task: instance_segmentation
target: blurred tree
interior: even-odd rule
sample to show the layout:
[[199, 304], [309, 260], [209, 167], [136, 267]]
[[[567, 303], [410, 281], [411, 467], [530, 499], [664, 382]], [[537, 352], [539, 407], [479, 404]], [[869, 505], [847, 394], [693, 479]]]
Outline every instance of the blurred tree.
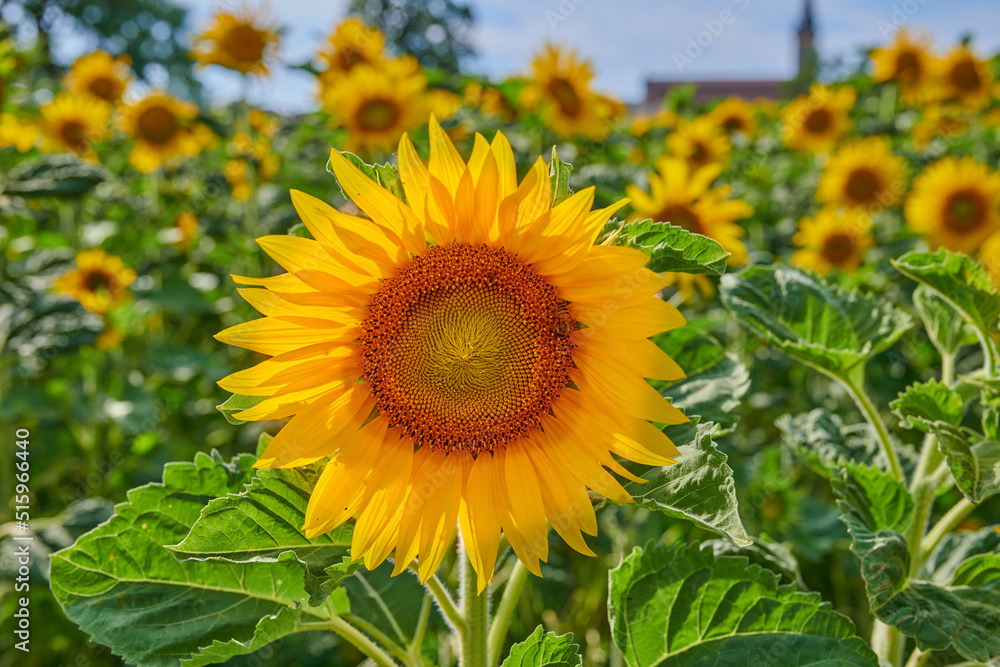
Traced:
[[0, 0], [0, 6], [6, 17], [13, 17], [13, 31], [37, 35], [37, 47], [51, 76], [58, 76], [59, 68], [53, 59], [54, 41], [77, 32], [95, 46], [114, 54], [129, 54], [139, 79], [161, 86], [168, 84], [172, 93], [196, 98], [200, 97], [200, 85], [193, 76], [193, 64], [188, 55], [184, 26], [188, 11], [169, 0]]
[[463, 60], [476, 55], [469, 41], [469, 32], [474, 21], [471, 6], [450, 0], [352, 0], [347, 13], [361, 16], [367, 24], [376, 26], [385, 34], [387, 41], [397, 52], [414, 55], [424, 67], [437, 68], [451, 72], [457, 72]]

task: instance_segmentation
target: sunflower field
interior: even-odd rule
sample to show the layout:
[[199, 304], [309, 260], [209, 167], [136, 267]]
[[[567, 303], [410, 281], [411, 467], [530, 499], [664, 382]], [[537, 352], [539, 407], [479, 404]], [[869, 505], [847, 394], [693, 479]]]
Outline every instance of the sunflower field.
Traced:
[[[150, 85], [130, 57], [97, 50], [60, 69], [17, 40], [0, 41], [0, 484], [0, 667], [174, 665], [447, 667], [829, 665], [909, 667], [1000, 664], [1000, 60], [986, 59], [967, 42], [936, 53], [926, 35], [900, 30], [848, 76], [789, 83], [782, 99], [698, 101], [693, 87], [677, 87], [648, 114], [594, 90], [591, 61], [564, 46], [541, 44], [519, 76], [500, 81], [423, 64], [356, 15], [335, 26], [306, 70], [316, 78], [313, 111], [282, 115], [240, 100], [222, 107], [183, 96], [168, 78]], [[280, 21], [259, 8], [225, 6], [190, 38], [189, 59], [244, 83], [273, 74], [282, 37]]]

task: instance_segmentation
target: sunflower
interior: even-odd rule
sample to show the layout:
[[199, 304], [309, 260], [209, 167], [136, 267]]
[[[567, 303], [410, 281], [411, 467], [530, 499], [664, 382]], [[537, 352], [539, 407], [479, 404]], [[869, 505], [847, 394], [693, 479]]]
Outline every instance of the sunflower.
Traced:
[[682, 158], [695, 170], [713, 163], [723, 163], [728, 157], [731, 150], [731, 143], [727, 135], [713, 119], [706, 116], [700, 116], [690, 120], [682, 119], [674, 131], [667, 136], [667, 145], [670, 155]]
[[874, 49], [870, 54], [873, 68], [873, 78], [878, 82], [893, 80], [900, 90], [902, 100], [907, 104], [912, 105], [922, 102], [927, 96], [934, 66], [934, 57], [930, 49], [930, 39], [924, 35], [911, 35], [904, 29], [898, 30], [891, 45]]
[[251, 11], [248, 6], [244, 5], [235, 12], [217, 11], [208, 27], [194, 38], [193, 58], [202, 66], [217, 65], [246, 74], [267, 75], [269, 66], [275, 58], [280, 43], [280, 33], [273, 21], [262, 11]]
[[793, 265], [812, 270], [825, 275], [835, 268], [849, 272], [856, 271], [863, 261], [865, 253], [875, 245], [871, 236], [871, 219], [866, 211], [855, 208], [839, 209], [835, 207], [824, 207], [813, 218], [801, 218], [798, 231], [793, 237], [793, 243], [800, 247], [791, 257]]
[[852, 127], [848, 113], [853, 106], [856, 98], [856, 93], [852, 87], [844, 87], [834, 90], [822, 84], [813, 84], [808, 95], [800, 96], [785, 107], [782, 116], [783, 121], [782, 136], [786, 145], [795, 150], [814, 153], [829, 153], [839, 140]]
[[94, 97], [114, 105], [119, 102], [132, 80], [130, 72], [131, 60], [128, 56], [113, 57], [105, 51], [98, 50], [79, 58], [74, 62], [63, 82], [65, 88], [75, 94]]
[[561, 137], [568, 137], [576, 135], [593, 138], [601, 138], [607, 135], [611, 123], [622, 114], [624, 109], [619, 102], [593, 92], [589, 87], [594, 74], [589, 60], [580, 60], [576, 51], [565, 51], [548, 43], [542, 52], [536, 55], [532, 62], [531, 82], [521, 92], [521, 103], [530, 110], [538, 109], [547, 126]]
[[199, 112], [194, 104], [181, 101], [163, 92], [154, 92], [143, 99], [124, 108], [121, 119], [122, 129], [135, 139], [136, 143], [130, 155], [130, 163], [137, 169], [145, 173], [153, 172], [166, 162], [170, 162], [198, 154], [204, 146], [204, 141], [191, 122]]
[[922, 150], [928, 147], [932, 140], [938, 137], [954, 137], [962, 134], [968, 130], [969, 124], [966, 114], [953, 106], [942, 106], [934, 104], [923, 107], [921, 117], [913, 126], [911, 132], [914, 146]]
[[922, 172], [914, 182], [912, 191], [905, 204], [905, 215], [908, 225], [913, 231], [925, 235], [933, 248], [944, 247], [953, 251], [971, 254], [988, 238], [1000, 229], [1000, 218], [996, 209], [1000, 203], [1000, 175], [970, 157], [956, 158], [948, 157], [937, 161]]
[[83, 307], [92, 312], [100, 315], [105, 313], [112, 308], [128, 301], [130, 297], [128, 286], [136, 279], [136, 273], [125, 266], [120, 258], [110, 255], [100, 249], [92, 249], [79, 252], [76, 258], [77, 267], [58, 278], [53, 284], [52, 289], [57, 292], [69, 295], [78, 300]]
[[346, 128], [348, 132], [347, 148], [351, 151], [391, 151], [404, 132], [425, 122], [428, 117], [428, 100], [425, 94], [426, 79], [416, 61], [410, 58], [398, 60], [383, 68], [359, 65], [321, 90], [322, 105], [332, 116], [332, 121]]
[[680, 226], [687, 230], [716, 240], [730, 255], [728, 264], [739, 265], [746, 263], [748, 252], [742, 240], [745, 232], [735, 221], [749, 217], [753, 212], [752, 206], [741, 200], [728, 200], [731, 190], [730, 186], [710, 187], [724, 167], [717, 163], [694, 169], [681, 158], [667, 156], [656, 160], [658, 172], [648, 175], [650, 191], [649, 195], [632, 184], [626, 190], [635, 210], [632, 219], [651, 219]]
[[757, 125], [756, 113], [752, 105], [737, 97], [730, 97], [723, 101], [711, 110], [708, 115], [723, 131], [730, 134], [735, 133], [740, 133], [749, 138], [754, 135]]
[[106, 137], [111, 110], [111, 106], [102, 100], [87, 96], [63, 93], [57, 96], [49, 103], [41, 107], [40, 111], [42, 119], [41, 125], [46, 140], [44, 146], [46, 150], [55, 151], [69, 150], [88, 160], [97, 160], [91, 143]]
[[464, 104], [472, 108], [478, 108], [485, 116], [495, 116], [503, 122], [512, 122], [518, 115], [518, 109], [498, 87], [486, 86], [476, 80], [470, 80], [463, 91]]
[[349, 73], [356, 65], [363, 64], [377, 67], [383, 65], [387, 60], [385, 53], [385, 38], [377, 28], [366, 26], [362, 19], [355, 17], [349, 17], [339, 24], [327, 38], [326, 48], [319, 51], [317, 55], [325, 65], [324, 73], [331, 75]]
[[[655, 296], [664, 281], [644, 267], [648, 257], [635, 249], [592, 245], [607, 219], [627, 201], [591, 212], [595, 188], [583, 189], [552, 208], [548, 166], [539, 158], [518, 186], [513, 152], [502, 132], [490, 144], [479, 134], [467, 165], [433, 116], [430, 122], [430, 160], [425, 166], [405, 133], [398, 147], [400, 172], [408, 203], [401, 202], [334, 149], [329, 162], [343, 189], [370, 219], [342, 214], [317, 198], [293, 190], [292, 201], [315, 240], [286, 235], [262, 237], [257, 243], [289, 272], [269, 279], [236, 278], [238, 283], [265, 287], [241, 292], [266, 317], [222, 331], [218, 339], [273, 357], [219, 382], [225, 390], [269, 398], [238, 416], [249, 421], [291, 417], [255, 464], [259, 468], [294, 468], [330, 457], [310, 497], [303, 528], [308, 538], [325, 533], [355, 516], [351, 554], [373, 569], [394, 550], [396, 574], [418, 557], [420, 579], [433, 575], [446, 552], [457, 521], [481, 591], [492, 578], [502, 531], [523, 563], [537, 576], [548, 553], [547, 522], [576, 550], [592, 555], [580, 532], [596, 535], [597, 523], [586, 488], [623, 503], [632, 500], [608, 470], [635, 480], [612, 454], [654, 465], [670, 465], [679, 451], [653, 423], [674, 424], [688, 421], [642, 378], [681, 378], [680, 367], [646, 338], [685, 323], [678, 311]], [[633, 289], [617, 294], [612, 286], [626, 279]]]
[[938, 75], [939, 94], [942, 100], [959, 105], [964, 108], [974, 110], [980, 109], [990, 101], [993, 82], [993, 77], [989, 64], [976, 58], [974, 53], [966, 46], [957, 46], [940, 61]]
[[652, 114], [640, 114], [635, 116], [632, 120], [629, 126], [629, 132], [631, 136], [638, 138], [647, 134], [650, 130], [655, 129], [667, 128], [676, 126], [679, 116], [675, 111], [667, 109], [660, 109]]
[[905, 163], [903, 159], [893, 154], [887, 140], [879, 135], [852, 142], [839, 150], [829, 160], [819, 180], [816, 197], [821, 203], [841, 205], [846, 207], [863, 209], [870, 213], [897, 204], [904, 190], [903, 174]]
[[41, 128], [36, 124], [23, 121], [9, 113], [1, 113], [0, 118], [0, 147], [13, 146], [18, 152], [25, 153], [34, 147], [42, 133]]

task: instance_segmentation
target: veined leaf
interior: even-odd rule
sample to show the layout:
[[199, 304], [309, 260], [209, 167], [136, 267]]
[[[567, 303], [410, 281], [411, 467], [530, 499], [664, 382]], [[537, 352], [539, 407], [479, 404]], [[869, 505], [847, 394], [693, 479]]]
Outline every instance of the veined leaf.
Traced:
[[252, 644], [260, 622], [269, 615], [282, 620], [265, 630], [273, 640], [275, 630], [293, 628], [293, 608], [301, 619], [323, 620], [346, 609], [342, 599], [338, 608], [332, 598], [323, 607], [299, 608], [308, 596], [304, 590], [301, 566], [296, 563], [246, 563], [177, 561], [164, 545], [182, 541], [210, 499], [240, 491], [251, 476], [254, 457], [242, 454], [226, 464], [214, 451], [212, 457], [199, 453], [193, 463], [169, 463], [164, 468], [163, 481], [130, 490], [127, 502], [116, 506], [116, 516], [79, 539], [74, 545], [51, 556], [51, 588], [68, 617], [98, 641], [128, 662], [140, 665], [171, 666], [216, 642]]
[[848, 618], [837, 613], [816, 594], [796, 592], [792, 585], [780, 585], [777, 575], [738, 556], [716, 557], [712, 551], [695, 544], [685, 546], [654, 544], [637, 549], [610, 573], [609, 612], [614, 640], [630, 667], [680, 667], [690, 665], [740, 665], [777, 664], [789, 666], [822, 664], [836, 655], [838, 665], [877, 666], [879, 661], [861, 638]]
[[913, 637], [921, 650], [944, 650], [952, 648], [969, 660], [985, 661], [1000, 651], [1000, 589], [959, 585], [940, 585], [923, 580], [909, 579], [910, 557], [906, 541], [900, 531], [905, 529], [912, 515], [912, 500], [901, 483], [876, 470], [855, 467], [846, 470], [843, 478], [833, 481], [845, 522], [853, 540], [851, 549], [859, 559], [873, 615], [882, 621]]
[[866, 465], [881, 461], [882, 454], [877, 450], [875, 435], [870, 425], [866, 423], [844, 426], [839, 416], [821, 408], [807, 413], [792, 416], [787, 414], [780, 417], [775, 423], [782, 432], [784, 442], [804, 460], [815, 472], [828, 478], [839, 476], [844, 465], [852, 462]]
[[386, 645], [393, 642], [402, 647], [412, 646], [417, 636], [422, 620], [431, 613], [430, 599], [414, 573], [407, 571], [395, 577], [391, 576], [393, 566], [388, 562], [371, 571], [359, 569], [352, 575], [344, 579], [341, 584], [350, 601], [350, 621]]
[[718, 533], [738, 546], [752, 544], [740, 519], [732, 469], [727, 465], [727, 456], [718, 450], [712, 440], [714, 424], [697, 425], [696, 433], [688, 424], [665, 431], [674, 440], [680, 451], [676, 464], [662, 467], [653, 467], [630, 463], [625, 464], [630, 471], [648, 481], [644, 484], [628, 482], [623, 486], [639, 506], [692, 522], [702, 528]]
[[939, 447], [942, 452], [960, 490], [971, 502], [978, 503], [991, 496], [1000, 493], [1000, 441], [984, 439], [942, 421], [930, 423], [929, 428], [937, 437]]
[[266, 616], [259, 621], [252, 636], [249, 641], [240, 641], [233, 639], [227, 642], [216, 640], [210, 645], [200, 649], [190, 657], [181, 661], [181, 667], [202, 667], [206, 665], [222, 663], [237, 655], [243, 655], [255, 652], [273, 641], [302, 630], [300, 610], [293, 607], [282, 607], [276, 614]]
[[658, 273], [665, 272], [682, 272], [691, 274], [722, 275], [725, 271], [729, 255], [715, 240], [690, 232], [679, 226], [672, 226], [668, 223], [645, 220], [625, 224], [612, 242], [615, 245], [634, 247], [642, 250], [650, 256], [648, 268]]
[[977, 342], [974, 328], [965, 322], [952, 306], [928, 286], [921, 284], [915, 289], [912, 297], [914, 305], [927, 330], [932, 342], [942, 355], [955, 355], [963, 347]]
[[42, 156], [19, 165], [9, 171], [0, 183], [0, 189], [4, 194], [25, 197], [41, 197], [45, 196], [72, 197], [83, 195], [107, 178], [107, 172], [101, 166], [85, 162], [75, 155], [60, 154]]
[[[339, 152], [367, 176], [405, 203], [407, 201], [397, 167], [391, 164], [368, 164], [355, 154], [343, 151]], [[332, 173], [329, 163], [326, 171]], [[343, 193], [346, 199], [347, 194]]]
[[935, 253], [921, 252], [910, 252], [891, 262], [899, 271], [908, 277], [929, 287], [955, 308], [966, 321], [994, 339], [1000, 339], [1000, 296], [984, 268], [978, 263], [966, 256], [943, 248]]
[[957, 531], [946, 535], [926, 560], [921, 573], [923, 578], [938, 584], [946, 584], [952, 581], [959, 567], [969, 559], [984, 553], [994, 553], [1000, 550], [1000, 534], [990, 526], [976, 531]]
[[753, 544], [742, 547], [736, 547], [730, 541], [722, 539], [715, 539], [702, 542], [703, 546], [711, 546], [716, 557], [730, 555], [746, 557], [750, 564], [758, 565], [780, 576], [782, 583], [795, 585], [799, 590], [806, 590], [807, 588], [802, 578], [798, 563], [792, 551], [781, 544], [756, 537]]
[[513, 645], [507, 658], [500, 667], [576, 667], [582, 664], [578, 643], [573, 643], [573, 634], [559, 635], [552, 633], [543, 633], [543, 629], [540, 625], [525, 641]]
[[724, 303], [744, 325], [798, 361], [846, 381], [858, 384], [863, 374], [864, 364], [872, 357], [891, 346], [913, 323], [908, 314], [872, 297], [856, 292], [848, 292], [822, 278], [783, 266], [758, 266], [750, 268], [738, 275], [727, 275], [722, 279], [721, 294]]
[[220, 411], [229, 423], [235, 425], [240, 425], [246, 422], [235, 417], [235, 413], [252, 408], [267, 398], [266, 396], [247, 396], [234, 394], [222, 404], [215, 407]]
[[569, 177], [573, 169], [572, 164], [565, 163], [558, 157], [555, 146], [553, 146], [552, 153], [552, 157], [549, 164], [551, 187], [551, 207], [555, 207], [571, 195], [572, 191], [569, 187]]
[[946, 385], [934, 380], [923, 383], [916, 383], [906, 388], [904, 392], [900, 393], [897, 399], [890, 403], [890, 407], [900, 418], [902, 426], [928, 432], [930, 423], [937, 421], [942, 421], [957, 427], [962, 419], [965, 409], [965, 403], [957, 393]]

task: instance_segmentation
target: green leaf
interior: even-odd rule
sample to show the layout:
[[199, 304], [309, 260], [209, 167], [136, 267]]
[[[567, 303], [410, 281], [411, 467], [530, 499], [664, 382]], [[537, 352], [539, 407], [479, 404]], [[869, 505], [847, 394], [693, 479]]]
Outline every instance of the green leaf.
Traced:
[[965, 322], [951, 305], [930, 288], [921, 284], [916, 287], [913, 294], [913, 303], [933, 343], [942, 355], [956, 355], [962, 347], [977, 343], [975, 329]]
[[867, 423], [844, 426], [840, 416], [820, 408], [807, 413], [792, 416], [787, 414], [780, 417], [775, 423], [783, 435], [783, 441], [805, 461], [815, 472], [828, 478], [839, 476], [844, 465], [851, 463], [874, 464], [882, 455], [878, 450], [874, 433]]
[[967, 322], [995, 339], [1000, 339], [1000, 297], [990, 277], [981, 265], [968, 257], [943, 248], [935, 253], [923, 252], [910, 252], [891, 262], [899, 271], [908, 277], [932, 289], [958, 311]]
[[[394, 195], [403, 202], [407, 202], [397, 167], [389, 163], [369, 165], [356, 155], [345, 151], [340, 151], [342, 155], [358, 168], [367, 176]], [[327, 164], [327, 171], [332, 173], [332, 168]], [[342, 191], [344, 197], [349, 199], [348, 193]]]
[[570, 174], [573, 169], [572, 165], [564, 162], [558, 157], [555, 146], [553, 146], [552, 153], [552, 158], [549, 164], [551, 187], [551, 207], [554, 207], [569, 197], [572, 193], [568, 183]]
[[801, 576], [799, 565], [792, 551], [781, 544], [756, 537], [753, 544], [742, 547], [737, 547], [727, 540], [721, 539], [710, 540], [703, 542], [703, 546], [711, 546], [716, 557], [731, 555], [746, 557], [750, 564], [758, 565], [779, 575], [783, 583], [795, 585], [799, 590], [806, 590], [807, 587]]
[[235, 563], [275, 563], [296, 560], [305, 568], [307, 589], [311, 595], [309, 604], [313, 606], [323, 603], [330, 591], [320, 585], [330, 576], [324, 572], [329, 566], [340, 564], [349, 551], [354, 523], [347, 523], [328, 533], [309, 539], [301, 532], [310, 495], [322, 469], [318, 464], [298, 469], [260, 470], [243, 491], [212, 501], [206, 506], [186, 537], [178, 544], [168, 547], [179, 560], [222, 560]]
[[853, 540], [851, 549], [859, 559], [873, 616], [913, 637], [921, 650], [945, 650], [952, 647], [966, 659], [985, 661], [1000, 652], [1000, 633], [995, 632], [1000, 625], [1000, 590], [981, 587], [947, 586], [909, 578], [910, 558], [906, 540], [899, 531], [905, 529], [912, 515], [912, 501], [902, 484], [877, 470], [855, 467], [845, 471], [844, 477], [833, 482], [844, 520]]
[[913, 324], [909, 315], [873, 297], [854, 292], [848, 292], [822, 278], [783, 266], [754, 266], [738, 275], [724, 275], [721, 287], [722, 300], [740, 322], [774, 345], [802, 363], [853, 384], [858, 384], [863, 376], [864, 364], [872, 357], [891, 346]]
[[778, 664], [787, 666], [827, 664], [834, 655], [838, 665], [878, 666], [877, 658], [857, 635], [851, 620], [837, 613], [815, 593], [799, 593], [790, 585], [780, 585], [777, 575], [738, 556], [716, 557], [712, 550], [695, 545], [653, 545], [637, 548], [610, 575], [609, 612], [614, 640], [630, 667], [709, 665], [745, 665]]
[[[740, 519], [732, 469], [727, 464], [727, 456], [717, 449], [712, 439], [714, 424], [699, 425], [696, 432], [678, 427], [665, 431], [679, 447], [680, 454], [675, 465], [659, 467], [645, 466], [629, 462], [624, 465], [633, 473], [646, 480], [645, 484], [629, 481], [624, 486], [638, 506], [658, 511], [673, 517], [690, 521], [702, 528], [717, 533], [739, 546], [752, 544]], [[688, 440], [682, 440], [674, 433], [683, 433]]]
[[230, 424], [239, 425], [247, 423], [234, 416], [235, 413], [252, 408], [267, 398], [266, 396], [255, 396], [233, 395], [228, 399], [216, 407], [223, 415]]
[[1000, 553], [989, 553], [987, 554], [979, 554], [962, 562], [956, 570], [952, 583], [953, 586], [983, 587], [993, 586], [994, 582], [1000, 581]]
[[164, 545], [180, 543], [195, 523], [208, 500], [238, 492], [251, 479], [254, 457], [242, 454], [226, 464], [215, 451], [211, 457], [200, 452], [192, 463], [169, 463], [164, 468], [163, 483], [153, 483], [128, 491], [128, 502], [117, 505], [115, 516], [51, 558], [51, 589], [68, 617], [96, 641], [106, 645], [130, 664], [170, 666], [217, 642], [253, 643], [261, 619], [271, 615], [283, 621], [273, 626], [287, 628], [292, 612], [282, 610], [295, 608], [301, 619], [323, 620], [338, 612], [335, 606], [298, 609], [308, 596], [303, 586], [301, 566], [296, 563], [246, 563], [177, 561]]
[[978, 435], [943, 422], [933, 422], [929, 427], [937, 437], [939, 447], [961, 492], [972, 502], [977, 503], [1000, 492], [1000, 441], [984, 439], [980, 439]]
[[222, 663], [237, 655], [243, 655], [255, 652], [270, 643], [285, 636], [295, 633], [303, 629], [300, 622], [301, 614], [298, 609], [291, 607], [283, 607], [276, 614], [263, 617], [257, 625], [249, 641], [240, 641], [233, 639], [227, 642], [216, 640], [210, 645], [200, 649], [190, 657], [181, 661], [181, 667], [200, 667], [207, 665]]
[[543, 628], [539, 625], [532, 634], [522, 642], [513, 645], [506, 660], [502, 663], [501, 667], [576, 667], [582, 664], [582, 659], [579, 653], [579, 645], [573, 642], [573, 637], [571, 633], [557, 636], [553, 633], [543, 633]]
[[373, 571], [359, 570], [340, 583], [350, 599], [350, 620], [384, 644], [394, 642], [403, 647], [413, 645], [420, 626], [420, 620], [430, 602], [426, 591], [412, 571], [408, 570], [395, 577], [390, 576], [394, 566], [390, 563], [385, 563]]
[[648, 268], [655, 272], [679, 272], [719, 276], [725, 272], [729, 255], [716, 240], [690, 232], [679, 226], [672, 226], [668, 223], [643, 220], [625, 224], [612, 242], [612, 244], [637, 248], [645, 252], [650, 258]]
[[969, 559], [983, 553], [994, 552], [1000, 549], [1000, 535], [992, 526], [975, 531], [956, 531], [946, 535], [926, 560], [921, 573], [922, 577], [938, 584], [946, 584], [952, 581], [959, 567]]
[[101, 166], [86, 163], [74, 155], [64, 154], [53, 154], [40, 157], [21, 164], [10, 170], [0, 184], [0, 190], [5, 194], [29, 198], [50, 196], [61, 197], [76, 197], [84, 194], [107, 178], [107, 173]]
[[961, 421], [965, 410], [965, 403], [957, 393], [946, 385], [934, 380], [923, 383], [916, 383], [906, 388], [889, 406], [900, 418], [902, 427], [915, 428], [928, 433], [930, 422], [941, 421], [957, 427]]

